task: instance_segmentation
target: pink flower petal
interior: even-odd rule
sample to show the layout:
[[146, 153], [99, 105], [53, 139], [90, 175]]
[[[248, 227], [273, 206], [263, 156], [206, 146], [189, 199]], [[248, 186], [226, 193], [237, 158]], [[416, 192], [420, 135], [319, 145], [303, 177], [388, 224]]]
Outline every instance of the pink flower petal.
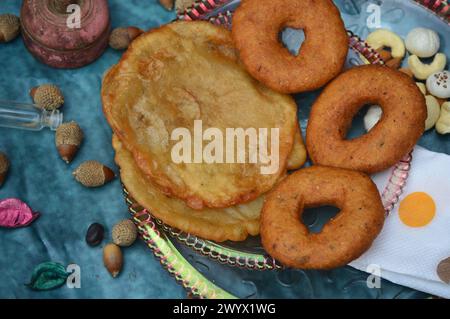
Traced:
[[12, 228], [25, 227], [31, 224], [35, 220], [39, 217], [39, 213], [33, 212], [29, 206], [20, 200], [11, 198], [11, 199], [0, 200], [0, 227]]

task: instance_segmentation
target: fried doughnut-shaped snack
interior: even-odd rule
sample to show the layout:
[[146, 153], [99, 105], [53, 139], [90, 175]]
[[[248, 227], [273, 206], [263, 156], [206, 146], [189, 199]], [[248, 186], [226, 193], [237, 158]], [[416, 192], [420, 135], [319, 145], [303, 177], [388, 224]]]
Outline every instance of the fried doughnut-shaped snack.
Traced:
[[[385, 170], [395, 164], [413, 148], [424, 131], [427, 114], [427, 110], [424, 96], [413, 80], [403, 73], [384, 66], [367, 65], [354, 68], [343, 73], [327, 86], [313, 105], [307, 129], [306, 143], [309, 155], [314, 164], [352, 169], [370, 174]], [[368, 133], [357, 138], [347, 140], [346, 135], [353, 118], [362, 107], [368, 104], [380, 105], [383, 111], [381, 119]]]
[[[348, 37], [342, 20], [339, 11], [331, 0], [304, 0], [300, 1], [282, 0], [244, 0], [233, 16], [233, 38], [242, 60], [248, 71], [257, 79], [272, 89], [284, 93], [296, 93], [318, 89], [327, 83], [341, 72], [348, 52]], [[292, 55], [283, 45], [279, 39], [279, 33], [288, 27], [303, 30], [306, 37], [297, 56]]]
[[[375, 185], [367, 175], [358, 172], [342, 169], [317, 166], [313, 166], [298, 171], [288, 177], [267, 195], [263, 208], [261, 218], [261, 236], [263, 246], [268, 253], [286, 266], [303, 269], [327, 269], [336, 268], [347, 264], [358, 257], [368, 249], [381, 230], [384, 222], [384, 210], [379, 193]], [[305, 208], [319, 207], [324, 205], [332, 205], [340, 208], [340, 213], [326, 224], [320, 233], [309, 233], [308, 229], [301, 221], [300, 216]]]

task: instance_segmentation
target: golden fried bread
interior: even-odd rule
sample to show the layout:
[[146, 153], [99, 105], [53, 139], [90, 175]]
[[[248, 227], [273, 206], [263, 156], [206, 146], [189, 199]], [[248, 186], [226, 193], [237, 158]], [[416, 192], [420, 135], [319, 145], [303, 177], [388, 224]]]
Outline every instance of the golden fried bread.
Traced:
[[[274, 92], [253, 79], [240, 64], [228, 30], [205, 22], [179, 22], [169, 24], [140, 36], [132, 44], [118, 65], [105, 76], [102, 91], [104, 112], [115, 133], [130, 151], [139, 167], [164, 193], [185, 200], [190, 207], [200, 209], [205, 207], [220, 208], [227, 207], [250, 201], [270, 190], [280, 177], [285, 174], [288, 157], [293, 148], [295, 132], [297, 128], [296, 105], [292, 97]], [[270, 129], [279, 128], [279, 164], [274, 174], [261, 174], [262, 163], [214, 163], [175, 164], [170, 154], [177, 141], [171, 140], [171, 135], [176, 128], [186, 128], [193, 135], [194, 120], [201, 120], [204, 129], [217, 128], [225, 134], [225, 128], [267, 128], [271, 139]], [[268, 142], [269, 153], [273, 152]]]
[[127, 190], [134, 199], [154, 216], [169, 225], [188, 233], [193, 234], [205, 239], [213, 240], [219, 242], [227, 240], [237, 241], [241, 241], [246, 239], [248, 235], [255, 235], [259, 234], [259, 222], [260, 214], [263, 203], [263, 198], [261, 197], [249, 203], [228, 208], [222, 209], [214, 209], [194, 210], [188, 207], [184, 201], [176, 198], [171, 198], [163, 194], [140, 170], [136, 164], [132, 155], [123, 145], [115, 135], [113, 138], [113, 146], [116, 152], [115, 160], [120, 168], [120, 173], [121, 179]]

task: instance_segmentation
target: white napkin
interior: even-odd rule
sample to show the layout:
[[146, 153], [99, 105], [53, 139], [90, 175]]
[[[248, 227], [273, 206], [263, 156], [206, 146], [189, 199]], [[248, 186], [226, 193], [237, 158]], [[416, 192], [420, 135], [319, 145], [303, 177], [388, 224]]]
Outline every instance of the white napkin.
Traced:
[[[418, 146], [414, 149], [412, 164], [408, 179], [398, 202], [387, 218], [381, 233], [374, 242], [371, 248], [362, 256], [349, 265], [363, 271], [373, 272], [374, 267], [379, 266], [381, 277], [395, 283], [445, 298], [450, 298], [450, 285], [440, 280], [436, 272], [439, 262], [450, 256], [450, 155], [432, 152]], [[399, 216], [400, 203], [409, 195], [416, 192], [425, 192], [434, 200], [436, 207], [435, 217], [427, 225], [420, 227], [411, 227], [406, 225]], [[392, 173], [392, 169], [372, 177], [382, 193]]]

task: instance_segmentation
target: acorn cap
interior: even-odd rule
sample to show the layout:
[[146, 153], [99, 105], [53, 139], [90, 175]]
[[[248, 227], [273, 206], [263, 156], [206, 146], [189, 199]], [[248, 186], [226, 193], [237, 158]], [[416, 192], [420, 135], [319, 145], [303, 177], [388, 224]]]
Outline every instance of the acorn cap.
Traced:
[[79, 166], [73, 173], [76, 180], [83, 185], [90, 188], [102, 186], [111, 181], [115, 178], [115, 174], [111, 169], [96, 161], [86, 161]]
[[7, 156], [4, 153], [0, 152], [0, 188], [3, 184], [9, 169], [10, 165], [10, 163]]
[[137, 237], [137, 229], [134, 223], [131, 220], [127, 219], [118, 223], [113, 227], [112, 232], [112, 238], [114, 243], [119, 246], [124, 247], [128, 247], [132, 245], [135, 241]]
[[58, 128], [55, 135], [55, 143], [58, 151], [61, 157], [66, 163], [70, 163], [72, 161], [81, 145], [84, 136], [83, 132], [77, 123], [72, 121], [72, 122], [62, 124]]
[[144, 32], [140, 29], [136, 27], [120, 27], [115, 29], [111, 32], [111, 33], [109, 41], [109, 45], [114, 49], [119, 50], [123, 50], [127, 49], [131, 42], [136, 38]]
[[169, 11], [171, 11], [173, 9], [174, 5], [174, 0], [159, 0], [160, 4], [166, 9]]
[[16, 38], [20, 33], [20, 21], [19, 17], [16, 16], [11, 14], [1, 14], [0, 17], [0, 43], [4, 43], [9, 42]]
[[33, 99], [35, 104], [39, 107], [46, 110], [54, 110], [60, 108], [64, 103], [64, 97], [62, 93], [58, 87], [54, 85], [50, 84], [45, 84], [38, 87], [35, 87], [30, 90], [30, 95]]

